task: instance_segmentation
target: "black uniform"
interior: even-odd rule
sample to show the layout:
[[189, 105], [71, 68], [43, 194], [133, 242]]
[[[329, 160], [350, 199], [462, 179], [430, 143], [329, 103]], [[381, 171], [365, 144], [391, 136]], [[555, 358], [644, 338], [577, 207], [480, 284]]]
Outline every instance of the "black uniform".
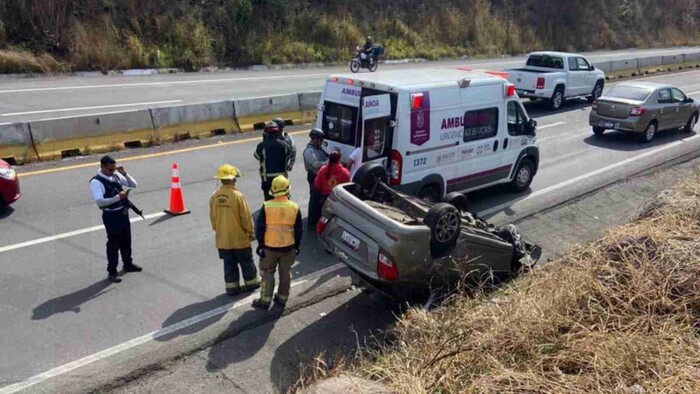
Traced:
[[291, 153], [291, 148], [280, 135], [278, 132], [274, 134], [269, 134], [257, 147], [254, 156], [260, 163], [260, 174], [262, 183], [261, 187], [264, 193], [264, 200], [270, 200], [274, 198], [268, 194], [272, 181], [275, 177], [282, 175], [287, 177], [287, 167]]
[[[110, 275], [117, 275], [117, 271], [119, 252], [121, 252], [122, 260], [125, 268], [132, 265], [131, 230], [129, 217], [128, 213], [129, 209], [126, 200], [121, 200], [111, 205], [101, 208], [103, 212], [102, 215], [103, 223], [106, 229], [108, 239], [107, 244], [107, 252], [108, 266], [107, 270]], [[111, 198], [117, 196], [123, 189], [121, 183], [108, 180], [100, 176], [95, 176], [91, 180], [98, 180], [105, 188], [104, 198]]]

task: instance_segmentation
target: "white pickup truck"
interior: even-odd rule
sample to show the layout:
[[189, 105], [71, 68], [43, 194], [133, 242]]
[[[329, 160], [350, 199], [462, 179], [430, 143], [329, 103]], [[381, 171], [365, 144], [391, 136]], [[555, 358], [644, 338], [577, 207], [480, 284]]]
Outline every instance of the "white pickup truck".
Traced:
[[587, 97], [590, 103], [602, 95], [605, 79], [604, 72], [595, 68], [587, 59], [580, 55], [560, 52], [535, 52], [530, 54], [524, 68], [504, 70], [509, 74], [508, 80], [515, 85], [519, 97], [527, 97], [532, 100], [543, 99], [548, 101], [551, 109], [556, 110], [560, 108], [566, 98]]

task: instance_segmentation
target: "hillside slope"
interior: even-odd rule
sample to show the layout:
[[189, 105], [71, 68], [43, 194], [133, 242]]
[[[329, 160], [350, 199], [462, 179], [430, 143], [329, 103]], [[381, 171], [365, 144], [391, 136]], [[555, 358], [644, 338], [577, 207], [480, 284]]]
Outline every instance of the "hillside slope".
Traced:
[[116, 69], [146, 67], [180, 67], [191, 70], [210, 65], [242, 66], [265, 63], [310, 62], [345, 60], [351, 56], [352, 50], [369, 33], [386, 46], [388, 58], [422, 57], [430, 58], [524, 53], [533, 49], [587, 50], [700, 44], [700, 3], [696, 0], [588, 0], [355, 0], [130, 0], [0, 0], [0, 73], [32, 71], [36, 72]]

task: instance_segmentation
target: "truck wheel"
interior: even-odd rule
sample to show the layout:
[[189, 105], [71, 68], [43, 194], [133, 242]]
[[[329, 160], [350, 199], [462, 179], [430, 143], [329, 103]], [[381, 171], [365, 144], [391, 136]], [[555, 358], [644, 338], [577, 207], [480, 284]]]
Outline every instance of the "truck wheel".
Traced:
[[380, 163], [374, 162], [363, 164], [357, 171], [352, 180], [356, 185], [355, 193], [358, 198], [363, 199], [371, 199], [376, 189], [376, 185], [380, 182], [386, 183], [388, 179], [386, 171]]
[[554, 93], [551, 99], [550, 100], [550, 109], [554, 110], [558, 110], [562, 105], [564, 101], [564, 96], [563, 91], [561, 88], [557, 88]]
[[446, 203], [437, 203], [430, 208], [423, 221], [431, 230], [431, 252], [434, 257], [447, 255], [455, 246], [458, 238], [461, 232], [461, 215], [455, 207]]
[[587, 99], [589, 103], [592, 103], [602, 95], [604, 84], [602, 81], [598, 81], [600, 82], [597, 82], [593, 90], [591, 95]]
[[468, 212], [468, 201], [467, 197], [463, 194], [458, 192], [451, 192], [445, 196], [442, 200], [442, 202], [447, 203], [452, 205], [460, 211], [463, 212]]
[[686, 125], [682, 130], [685, 133], [692, 133], [698, 121], [698, 118], [700, 115], [696, 113], [691, 116]]
[[431, 186], [426, 186], [419, 191], [418, 197], [422, 200], [427, 203], [433, 204], [438, 202], [439, 200], [438, 192], [435, 187]]
[[528, 158], [524, 158], [521, 162], [516, 171], [511, 182], [511, 188], [512, 192], [517, 193], [523, 192], [528, 189], [533, 179], [534, 175], [534, 165], [532, 161]]
[[657, 126], [655, 121], [651, 121], [645, 130], [640, 136], [640, 141], [643, 143], [650, 143], [654, 138], [657, 130]]
[[606, 130], [605, 128], [599, 127], [595, 127], [595, 125], [592, 129], [594, 135], [599, 136], [603, 135], [603, 134]]

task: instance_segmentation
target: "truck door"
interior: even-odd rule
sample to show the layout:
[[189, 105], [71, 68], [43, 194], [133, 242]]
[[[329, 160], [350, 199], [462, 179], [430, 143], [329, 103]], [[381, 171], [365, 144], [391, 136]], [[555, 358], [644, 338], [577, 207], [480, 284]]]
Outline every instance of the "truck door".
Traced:
[[388, 168], [388, 159], [391, 153], [393, 136], [392, 111], [392, 98], [390, 94], [380, 94], [376, 95], [364, 96], [362, 99], [362, 137], [361, 142], [363, 163], [372, 162], [380, 162], [386, 168]]

